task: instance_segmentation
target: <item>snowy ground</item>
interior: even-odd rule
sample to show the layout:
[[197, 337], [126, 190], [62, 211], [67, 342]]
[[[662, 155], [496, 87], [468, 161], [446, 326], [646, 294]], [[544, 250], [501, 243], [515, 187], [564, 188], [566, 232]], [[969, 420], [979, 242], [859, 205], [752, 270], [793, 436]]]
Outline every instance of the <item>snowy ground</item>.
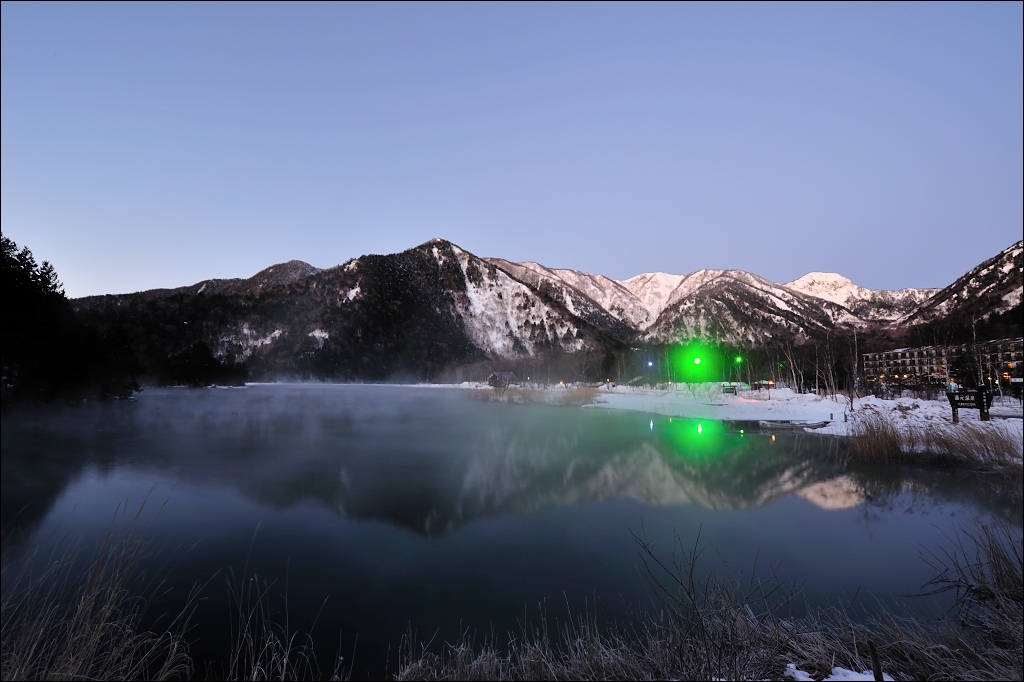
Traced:
[[[875, 679], [873, 673], [870, 671], [857, 672], [840, 667], [834, 667], [831, 674], [822, 681], [825, 682], [839, 682], [872, 681]], [[813, 682], [814, 678], [806, 672], [798, 669], [795, 664], [788, 664], [785, 672], [785, 676], [799, 682]], [[887, 673], [883, 672], [883, 681], [892, 682], [894, 678]]]
[[[591, 409], [619, 409], [674, 417], [714, 419], [732, 421], [792, 421], [827, 422], [826, 426], [815, 429], [815, 433], [846, 436], [858, 420], [874, 414], [882, 414], [901, 427], [920, 430], [953, 429], [951, 409], [944, 396], [939, 400], [904, 398], [885, 400], [873, 397], [855, 398], [852, 411], [847, 396], [823, 397], [812, 394], [799, 394], [789, 389], [740, 391], [737, 395], [723, 394], [720, 384], [680, 385], [662, 389], [607, 385], [599, 387], [593, 404], [585, 406]], [[1014, 431], [1024, 450], [1024, 406], [1016, 399], [996, 396], [991, 411], [992, 421], [981, 422], [978, 410], [960, 409], [959, 420], [980, 429], [997, 429]], [[545, 388], [525, 388], [521, 390], [549, 393], [554, 398], [559, 391], [572, 390], [571, 386]], [[487, 389], [486, 384], [467, 384], [463, 387]]]

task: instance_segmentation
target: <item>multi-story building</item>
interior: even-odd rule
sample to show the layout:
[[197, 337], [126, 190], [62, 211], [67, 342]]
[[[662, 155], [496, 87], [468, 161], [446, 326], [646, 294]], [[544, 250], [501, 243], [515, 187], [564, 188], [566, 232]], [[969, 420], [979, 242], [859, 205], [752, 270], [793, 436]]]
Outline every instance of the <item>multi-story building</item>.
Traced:
[[951, 378], [958, 383], [972, 383], [965, 374], [969, 373], [974, 381], [979, 373], [991, 385], [998, 383], [1007, 386], [1020, 383], [1024, 367], [1024, 338], [1015, 338], [972, 344], [902, 348], [881, 352], [863, 354], [863, 369], [865, 378], [869, 384], [941, 384]]

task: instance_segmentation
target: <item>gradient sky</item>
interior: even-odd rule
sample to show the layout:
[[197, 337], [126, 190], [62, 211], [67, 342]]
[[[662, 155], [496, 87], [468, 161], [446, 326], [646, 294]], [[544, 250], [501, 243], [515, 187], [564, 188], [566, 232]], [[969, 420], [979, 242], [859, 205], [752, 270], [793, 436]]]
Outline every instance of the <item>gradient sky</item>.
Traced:
[[442, 236], [481, 256], [528, 260], [625, 278], [647, 271], [688, 272], [705, 267], [745, 269], [782, 283], [814, 270], [837, 271], [868, 287], [942, 286], [1021, 237], [1024, 220], [1024, 56], [1022, 3], [943, 5], [520, 5], [2, 4], [2, 168], [0, 210], [3, 233], [55, 264], [70, 297], [182, 285], [213, 277], [246, 277], [271, 264], [297, 258], [324, 268], [365, 253], [390, 253]]

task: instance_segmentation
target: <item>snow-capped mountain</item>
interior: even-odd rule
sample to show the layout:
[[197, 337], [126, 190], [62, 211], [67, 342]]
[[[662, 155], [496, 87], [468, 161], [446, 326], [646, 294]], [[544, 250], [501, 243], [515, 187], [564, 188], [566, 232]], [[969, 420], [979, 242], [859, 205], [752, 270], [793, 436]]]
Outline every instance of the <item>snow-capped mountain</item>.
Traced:
[[573, 270], [549, 268], [534, 262], [516, 263], [497, 258], [485, 259], [532, 287], [544, 290], [571, 310], [600, 326], [602, 322], [596, 310], [602, 310], [626, 325], [643, 340], [663, 342], [698, 336], [707, 336], [735, 342], [751, 341], [783, 333], [808, 336], [836, 327], [861, 327], [872, 322], [896, 320], [916, 309], [938, 289], [906, 289], [896, 292], [866, 289], [835, 273], [811, 273], [793, 282], [780, 285], [743, 271], [705, 269], [684, 275], [646, 273], [621, 281]]
[[854, 329], [872, 330], [890, 339], [945, 319], [993, 320], [990, 334], [1019, 335], [1023, 248], [1020, 241], [940, 291], [924, 289], [868, 291], [833, 273], [812, 273], [783, 285], [741, 270], [701, 270], [685, 275], [647, 273], [621, 281], [574, 270], [478, 256], [439, 238], [396, 254], [362, 256], [324, 271], [297, 260], [272, 266], [248, 279], [208, 280], [186, 287], [79, 299], [72, 304], [82, 317], [102, 331], [121, 334], [135, 344], [138, 357], [164, 357], [171, 364], [201, 344], [224, 363], [244, 363], [260, 376], [276, 374], [374, 380], [397, 376], [431, 377], [451, 367], [480, 361], [599, 351], [607, 356], [632, 343], [672, 343], [695, 337], [741, 344], [785, 339], [796, 343]]
[[485, 258], [487, 262], [499, 268], [518, 280], [544, 293], [564, 306], [573, 314], [613, 330], [618, 336], [629, 337], [638, 329], [647, 327], [654, 319], [648, 307], [621, 283], [606, 277], [567, 269], [552, 269], [533, 262], [517, 263], [498, 258]]
[[1005, 249], [997, 255], [987, 260], [959, 278], [952, 284], [936, 293], [915, 310], [908, 313], [904, 318], [905, 322], [911, 324], [949, 317], [984, 319], [1009, 312], [1020, 307], [1024, 288], [1024, 239]]
[[669, 297], [666, 305], [645, 335], [648, 340], [665, 343], [688, 338], [707, 338], [736, 343], [753, 342], [782, 335], [805, 337], [826, 333], [837, 325], [856, 326], [864, 323], [840, 305], [810, 296], [741, 270], [701, 270], [684, 277]]
[[324, 271], [297, 262], [271, 267], [248, 280], [213, 280], [177, 289], [78, 299], [72, 303], [82, 317], [100, 329], [129, 328], [143, 355], [175, 357], [202, 342], [222, 362], [258, 362], [263, 373], [378, 380], [396, 376], [429, 377], [449, 366], [494, 358], [530, 357], [548, 351], [567, 353], [603, 348], [631, 335], [631, 329], [580, 294], [555, 292], [520, 281], [506, 271], [446, 241], [434, 240], [395, 255], [365, 255]]
[[932, 288], [908, 288], [895, 291], [866, 289], [857, 285], [847, 278], [835, 273], [812, 272], [784, 285], [790, 289], [841, 305], [858, 317], [864, 320], [895, 320], [914, 311], [939, 290]]
[[657, 272], [655, 273], [646, 273], [618, 282], [643, 303], [649, 314], [649, 320], [646, 325], [637, 328], [644, 329], [655, 321], [673, 297], [674, 293], [687, 276]]

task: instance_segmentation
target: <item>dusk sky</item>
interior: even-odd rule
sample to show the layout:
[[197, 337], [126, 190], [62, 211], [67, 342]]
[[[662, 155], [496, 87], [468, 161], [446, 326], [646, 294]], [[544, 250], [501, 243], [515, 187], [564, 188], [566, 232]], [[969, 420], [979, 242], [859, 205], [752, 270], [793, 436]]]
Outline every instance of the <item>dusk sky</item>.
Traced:
[[396, 252], [439, 236], [480, 255], [532, 261], [623, 278], [654, 270], [680, 274], [703, 268], [740, 268], [783, 283], [812, 270], [836, 271], [869, 288], [940, 287], [1022, 237], [1024, 221], [1024, 60], [1022, 4], [807, 5], [421, 4], [267, 5], [2, 4], [2, 166], [0, 209], [3, 233], [55, 265], [70, 297], [184, 285], [212, 277], [247, 277], [270, 264], [296, 258], [325, 268], [363, 254]]

